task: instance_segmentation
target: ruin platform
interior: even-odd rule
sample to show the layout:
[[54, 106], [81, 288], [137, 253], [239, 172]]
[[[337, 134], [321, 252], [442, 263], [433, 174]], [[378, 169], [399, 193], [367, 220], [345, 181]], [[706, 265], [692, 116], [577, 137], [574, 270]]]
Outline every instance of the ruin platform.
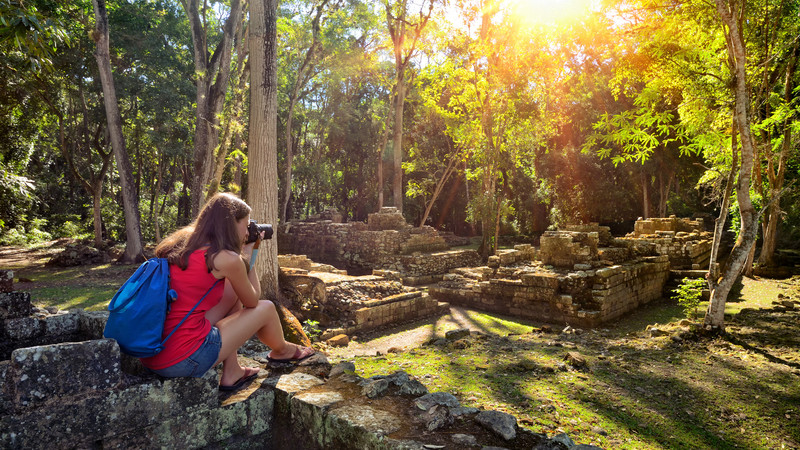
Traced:
[[470, 270], [457, 270], [447, 275], [443, 281], [429, 289], [430, 294], [437, 300], [503, 314], [546, 322], [586, 327], [596, 327], [640, 306], [661, 297], [664, 286], [669, 276], [669, 259], [665, 256], [651, 256], [598, 269], [570, 270], [559, 269], [539, 263], [524, 263], [510, 267], [492, 268], [487, 266]]

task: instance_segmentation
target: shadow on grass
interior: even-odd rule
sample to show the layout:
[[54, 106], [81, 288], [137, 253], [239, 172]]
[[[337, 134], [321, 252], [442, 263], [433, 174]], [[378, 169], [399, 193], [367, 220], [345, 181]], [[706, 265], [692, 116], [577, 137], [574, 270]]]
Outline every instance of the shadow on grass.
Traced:
[[53, 306], [63, 310], [75, 308], [90, 310], [103, 310], [124, 281], [137, 269], [138, 265], [123, 265], [103, 264], [69, 267], [65, 268], [55, 267], [33, 267], [18, 271], [19, 276], [29, 278], [33, 282], [15, 283], [15, 290], [30, 293], [32, 303], [39, 306], [48, 307]]
[[800, 355], [800, 336], [797, 332], [797, 325], [800, 321], [800, 311], [794, 310], [756, 309], [746, 309], [734, 317], [729, 324], [729, 329], [737, 325], [744, 327], [738, 327], [724, 334], [722, 338], [735, 345], [738, 345], [748, 350], [761, 355], [773, 363], [785, 365], [800, 370], [800, 363], [786, 359], [773, 353], [770, 348], [781, 347], [785, 353], [791, 354], [797, 359]]
[[[786, 410], [792, 412], [800, 402], [800, 388], [792, 371], [763, 362], [754, 365], [740, 349], [734, 352], [725, 340], [704, 341], [679, 347], [662, 340], [663, 345], [643, 348], [640, 340], [604, 342], [572, 337], [572, 343], [561, 343], [559, 335], [553, 335], [554, 341], [542, 342], [493, 337], [474, 339], [470, 349], [431, 348], [424, 358], [436, 362], [431, 366], [422, 366], [423, 373], [432, 374], [470, 403], [515, 414], [536, 431], [567, 432], [578, 442], [592, 442], [607, 448], [755, 448], [796, 447], [800, 441], [800, 427], [796, 421], [783, 416]], [[569, 351], [578, 351], [590, 361], [586, 370], [563, 369], [563, 357]], [[606, 347], [611, 351], [611, 359], [598, 360], [594, 357]], [[608, 430], [608, 437], [599, 437], [592, 429], [592, 425]]]

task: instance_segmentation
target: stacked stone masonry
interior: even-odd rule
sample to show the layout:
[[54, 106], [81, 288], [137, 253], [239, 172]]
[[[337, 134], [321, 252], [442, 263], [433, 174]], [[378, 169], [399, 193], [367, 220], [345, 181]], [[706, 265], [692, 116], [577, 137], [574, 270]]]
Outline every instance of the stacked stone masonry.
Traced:
[[706, 269], [709, 265], [713, 238], [713, 234], [705, 230], [703, 221], [672, 216], [667, 218], [639, 219], [634, 226], [634, 231], [620, 240], [625, 241], [647, 243], [652, 244], [658, 254], [668, 256], [673, 269], [691, 269], [695, 270]]
[[480, 256], [473, 250], [450, 250], [445, 240], [431, 226], [413, 227], [407, 224], [400, 213], [394, 208], [383, 208], [381, 212], [368, 215], [368, 222], [336, 223], [331, 221], [301, 222], [292, 222], [280, 228], [278, 242], [280, 254], [304, 254], [312, 260], [356, 272], [369, 273], [373, 270], [383, 270], [395, 272], [408, 284], [428, 283], [440, 279], [441, 275], [453, 268], [479, 264]]
[[438, 301], [427, 294], [415, 288], [405, 287], [400, 283], [373, 277], [369, 278], [363, 277], [355, 278], [350, 277], [326, 283], [327, 295], [325, 309], [333, 311], [335, 319], [322, 334], [323, 340], [338, 334], [353, 335], [362, 332], [419, 319], [433, 315], [440, 315], [449, 311], [449, 305]]
[[593, 327], [614, 319], [644, 304], [661, 297], [664, 286], [669, 277], [670, 263], [668, 256], [657, 254], [652, 242], [622, 241], [612, 238], [607, 228], [591, 224], [570, 227], [573, 231], [562, 230], [545, 232], [541, 237], [539, 250], [527, 245], [518, 245], [511, 251], [504, 251], [490, 258], [486, 267], [468, 270], [462, 269], [452, 271], [436, 286], [429, 289], [430, 294], [437, 300], [520, 317], [556, 323], [566, 323], [587, 327]]
[[504, 278], [494, 278], [494, 274], [475, 279], [453, 272], [436, 286], [430, 288], [431, 295], [438, 300], [519, 317], [555, 323], [565, 323], [585, 327], [596, 327], [653, 300], [661, 297], [663, 288], [669, 276], [669, 262], [667, 256], [655, 256], [595, 270], [560, 271], [541, 268], [537, 271], [511, 274]]
[[638, 237], [646, 235], [652, 235], [662, 231], [692, 233], [700, 233], [705, 231], [703, 220], [694, 220], [686, 218], [678, 218], [674, 215], [667, 218], [658, 218], [640, 219], [635, 222], [632, 237]]

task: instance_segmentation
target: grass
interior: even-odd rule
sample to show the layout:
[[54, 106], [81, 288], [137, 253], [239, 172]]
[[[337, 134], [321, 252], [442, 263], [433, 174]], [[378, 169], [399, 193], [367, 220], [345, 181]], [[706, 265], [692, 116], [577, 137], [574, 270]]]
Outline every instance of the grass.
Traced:
[[15, 282], [15, 290], [30, 292], [33, 304], [42, 307], [56, 307], [62, 310], [77, 308], [88, 310], [104, 310], [113, 296], [122, 284], [137, 269], [136, 265], [101, 264], [71, 267], [46, 266], [45, 262], [49, 259], [51, 252], [34, 249], [28, 249], [27, 260], [14, 260], [5, 263], [3, 268], [13, 269], [16, 280], [20, 278], [33, 280], [29, 282]]

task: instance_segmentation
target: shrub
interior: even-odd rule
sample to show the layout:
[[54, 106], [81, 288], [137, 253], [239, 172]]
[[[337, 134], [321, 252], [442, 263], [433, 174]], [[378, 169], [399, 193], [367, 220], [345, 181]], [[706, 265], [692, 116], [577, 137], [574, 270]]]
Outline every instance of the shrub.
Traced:
[[28, 223], [27, 229], [21, 225], [15, 228], [3, 230], [0, 234], [0, 245], [21, 246], [31, 245], [47, 241], [52, 239], [52, 235], [43, 229], [47, 229], [47, 221], [44, 219], [34, 219]]
[[93, 234], [86, 231], [82, 225], [69, 220], [66, 220], [56, 231], [56, 236], [60, 237], [64, 237], [78, 239], [88, 239], [93, 237]]
[[306, 334], [312, 341], [316, 341], [321, 334], [322, 330], [319, 327], [319, 322], [314, 320], [307, 320], [302, 323], [302, 329]]
[[692, 318], [697, 318], [697, 310], [703, 290], [706, 284], [705, 280], [701, 278], [694, 279], [690, 278], [684, 278], [678, 288], [673, 291], [675, 295], [672, 296], [682, 307], [686, 316]]

